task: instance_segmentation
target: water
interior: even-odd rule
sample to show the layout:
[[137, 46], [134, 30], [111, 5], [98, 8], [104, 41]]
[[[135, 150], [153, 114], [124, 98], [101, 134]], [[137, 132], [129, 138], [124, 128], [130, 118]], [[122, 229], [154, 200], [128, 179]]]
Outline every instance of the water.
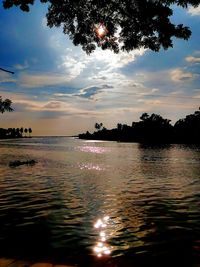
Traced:
[[[96, 260], [95, 266], [102, 264], [106, 266], [197, 266], [200, 261], [200, 148], [194, 146], [174, 145], [159, 147], [144, 146], [134, 143], [100, 142], [84, 141], [71, 138], [48, 137], [13, 140], [0, 140], [0, 256], [73, 263], [82, 266], [89, 266], [92, 261]], [[8, 166], [9, 162], [15, 160], [28, 160], [33, 159], [39, 162], [33, 166], [23, 165], [15, 168]]]

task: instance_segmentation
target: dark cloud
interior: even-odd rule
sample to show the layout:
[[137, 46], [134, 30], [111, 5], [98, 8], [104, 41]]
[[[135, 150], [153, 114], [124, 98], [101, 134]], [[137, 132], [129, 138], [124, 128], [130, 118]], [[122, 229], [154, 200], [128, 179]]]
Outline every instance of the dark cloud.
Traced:
[[98, 86], [93, 86], [81, 89], [79, 93], [75, 95], [77, 96], [85, 98], [91, 99], [96, 95], [99, 93], [100, 93], [105, 89], [110, 89], [115, 87], [105, 84], [104, 85]]

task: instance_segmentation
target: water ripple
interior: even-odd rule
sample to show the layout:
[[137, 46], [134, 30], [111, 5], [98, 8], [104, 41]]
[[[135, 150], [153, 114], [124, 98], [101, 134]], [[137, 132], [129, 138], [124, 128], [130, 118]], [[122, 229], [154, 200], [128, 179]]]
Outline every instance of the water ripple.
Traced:
[[[0, 249], [2, 254], [19, 255], [41, 257], [41, 250], [44, 257], [74, 257], [74, 262], [81, 256], [113, 259], [114, 258], [137, 262], [139, 266], [143, 266], [147, 263], [154, 266], [162, 266], [163, 262], [169, 263], [172, 259], [179, 260], [179, 266], [190, 266], [200, 258], [200, 212], [199, 208], [200, 198], [200, 171], [199, 167], [200, 159], [200, 148], [173, 145], [167, 148], [155, 148], [143, 147], [136, 144], [126, 144], [110, 142], [85, 142], [68, 138], [54, 139], [37, 138], [24, 141], [1, 142], [0, 151], [2, 159], [0, 163]], [[39, 163], [34, 166], [23, 166], [13, 169], [9, 168], [8, 163], [17, 157], [22, 160], [34, 159]], [[100, 218], [102, 223], [100, 228], [94, 226]], [[106, 223], [102, 220], [106, 217], [110, 220]], [[103, 224], [107, 225], [104, 230]]]

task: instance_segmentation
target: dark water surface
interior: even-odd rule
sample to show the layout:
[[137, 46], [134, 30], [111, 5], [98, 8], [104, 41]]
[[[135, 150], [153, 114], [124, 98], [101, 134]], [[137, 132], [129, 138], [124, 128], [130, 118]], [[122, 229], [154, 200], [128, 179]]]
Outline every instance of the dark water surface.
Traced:
[[[199, 266], [200, 262], [200, 148], [194, 146], [174, 145], [159, 147], [152, 147], [131, 143], [101, 142], [84, 141], [71, 138], [47, 138], [36, 138], [16, 140], [0, 140], [0, 256], [26, 258], [42, 260], [47, 259], [60, 262], [68, 262], [85, 266], [89, 263], [91, 258], [96, 258], [99, 263], [105, 259], [109, 262], [120, 262], [122, 266]], [[37, 161], [37, 165], [31, 166], [24, 165], [14, 168], [8, 167], [9, 161], [33, 159]]]

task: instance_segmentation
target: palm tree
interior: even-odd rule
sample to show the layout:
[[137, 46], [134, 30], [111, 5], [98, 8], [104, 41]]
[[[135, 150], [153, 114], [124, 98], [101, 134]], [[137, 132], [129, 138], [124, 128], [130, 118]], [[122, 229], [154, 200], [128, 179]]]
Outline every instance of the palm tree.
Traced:
[[12, 106], [11, 108], [12, 101], [9, 99], [2, 100], [2, 98], [0, 95], [0, 112], [3, 113], [6, 111], [8, 112], [12, 112], [13, 110]]
[[31, 133], [32, 133], [32, 129], [30, 127], [28, 130], [29, 134], [29, 138]]
[[20, 129], [21, 136], [23, 136], [23, 135], [24, 130], [22, 126]]
[[20, 128], [17, 128], [16, 131], [16, 137], [20, 137]]
[[28, 131], [28, 129], [26, 127], [24, 130], [25, 134], [25, 138]]
[[103, 123], [95, 123], [95, 127], [94, 125], [95, 129], [99, 130], [103, 127]]

